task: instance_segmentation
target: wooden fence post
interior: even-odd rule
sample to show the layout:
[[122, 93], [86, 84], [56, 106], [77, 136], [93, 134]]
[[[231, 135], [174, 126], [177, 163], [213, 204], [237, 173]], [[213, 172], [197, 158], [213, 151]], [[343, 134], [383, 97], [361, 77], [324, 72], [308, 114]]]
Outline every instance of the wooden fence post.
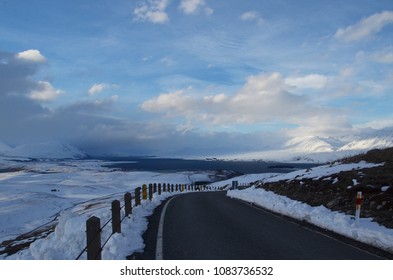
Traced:
[[163, 192], [166, 192], [166, 183], [163, 183]]
[[139, 187], [135, 189], [135, 206], [136, 206], [140, 205], [141, 201], [141, 188]]
[[145, 200], [147, 199], [147, 186], [145, 183], [142, 187], [142, 199]]
[[128, 215], [132, 214], [132, 197], [131, 193], [127, 192], [124, 196], [125, 208], [125, 216], [130, 216]]
[[149, 184], [149, 193], [148, 191], [149, 196], [149, 200], [151, 201], [153, 197], [153, 185], [151, 184]]
[[161, 183], [159, 183], [158, 186], [158, 195], [161, 195], [162, 189]]
[[100, 219], [94, 216], [91, 216], [86, 222], [87, 244], [87, 260], [101, 260], [101, 234], [100, 223]]
[[113, 201], [112, 202], [112, 233], [121, 233], [121, 227], [120, 202], [119, 200], [115, 200]]
[[177, 184], [176, 183], [175, 187], [176, 193], [179, 189], [179, 185]]
[[157, 185], [155, 182], [153, 185], [153, 193], [156, 193], [157, 191]]
[[171, 184], [171, 192], [174, 192], [174, 184]]

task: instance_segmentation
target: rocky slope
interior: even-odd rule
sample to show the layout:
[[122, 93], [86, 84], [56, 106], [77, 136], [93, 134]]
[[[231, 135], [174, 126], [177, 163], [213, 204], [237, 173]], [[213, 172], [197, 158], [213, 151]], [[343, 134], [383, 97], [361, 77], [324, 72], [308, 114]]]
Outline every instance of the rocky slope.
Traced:
[[291, 180], [283, 180], [275, 182], [257, 182], [256, 186], [296, 200], [301, 201], [313, 206], [318, 206], [322, 205], [334, 211], [339, 211], [351, 215], [355, 215], [356, 196], [357, 192], [361, 191], [363, 195], [361, 207], [361, 218], [371, 218], [375, 221], [389, 228], [393, 228], [393, 148], [376, 149], [363, 154], [351, 157], [341, 160], [342, 163], [357, 163], [361, 161], [365, 161], [371, 163], [384, 163], [377, 167], [361, 169], [355, 169], [348, 171], [343, 171], [336, 174], [321, 177], [317, 179], [313, 178], [306, 179], [302, 178]]

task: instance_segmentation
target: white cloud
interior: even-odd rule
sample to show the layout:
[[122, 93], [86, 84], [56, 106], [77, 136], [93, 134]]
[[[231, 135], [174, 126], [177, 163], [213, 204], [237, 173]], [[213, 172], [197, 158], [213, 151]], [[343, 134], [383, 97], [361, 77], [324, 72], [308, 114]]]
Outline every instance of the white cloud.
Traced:
[[28, 61], [41, 63], [46, 61], [45, 57], [41, 54], [39, 50], [31, 49], [16, 54], [16, 57], [19, 59], [26, 60]]
[[150, 22], [158, 24], [162, 24], [167, 22], [169, 21], [169, 17], [167, 13], [166, 14], [166, 9], [169, 4], [170, 0], [146, 0], [144, 1], [139, 3], [137, 7], [134, 10], [134, 20], [144, 22]]
[[88, 91], [88, 95], [91, 96], [95, 94], [103, 91], [109, 87], [109, 85], [102, 83], [99, 84], [95, 83], [97, 84], [92, 85]]
[[373, 96], [379, 96], [386, 92], [387, 86], [382, 83], [378, 81], [370, 80], [361, 80], [358, 82], [358, 86], [361, 91]]
[[340, 78], [344, 78], [345, 79], [350, 77], [353, 76], [354, 72], [354, 71], [353, 67], [347, 67], [343, 68], [340, 72], [339, 76]]
[[199, 7], [199, 6], [204, 5], [204, 0], [182, 0], [179, 7], [184, 13], [189, 14], [195, 13]]
[[194, 14], [204, 7], [205, 7], [204, 10], [205, 14], [209, 15], [213, 14], [214, 10], [211, 8], [206, 6], [205, 0], [182, 0], [179, 6], [179, 9], [183, 11], [186, 14]]
[[393, 23], [393, 11], [382, 11], [384, 12], [374, 14], [364, 19], [353, 25], [343, 28], [338, 29], [334, 36], [338, 39], [348, 42], [357, 41], [368, 37], [379, 32], [387, 25]]
[[170, 57], [162, 57], [164, 58], [160, 59], [160, 63], [164, 64], [165, 66], [170, 67], [174, 66], [176, 63], [176, 61]]
[[258, 12], [254, 11], [244, 12], [240, 17], [240, 19], [244, 21], [254, 21], [258, 23], [262, 23], [263, 21], [263, 19]]
[[330, 110], [327, 108], [320, 108], [321, 112], [317, 112], [318, 108], [313, 109], [313, 114], [310, 114], [305, 118], [301, 121], [297, 123], [298, 127], [288, 130], [288, 135], [294, 137], [315, 135], [323, 137], [332, 137], [345, 135], [353, 129], [351, 125], [349, 124], [348, 119], [345, 113], [338, 110]]
[[[162, 94], [157, 97], [148, 100], [141, 104], [141, 108], [147, 111], [157, 113], [162, 113], [169, 117], [184, 117], [186, 125], [223, 126], [241, 124], [258, 124], [262, 125], [269, 122], [279, 122], [304, 128], [310, 131], [314, 129], [317, 131], [327, 129], [332, 130], [336, 126], [338, 130], [343, 126], [346, 126], [346, 116], [339, 114], [340, 118], [338, 120], [336, 110], [325, 107], [319, 107], [312, 105], [310, 101], [307, 97], [297, 95], [287, 91], [288, 87], [279, 73], [273, 73], [269, 74], [263, 74], [249, 77], [243, 87], [235, 95], [227, 95], [223, 93], [203, 96], [193, 94], [190, 92], [182, 90], [171, 93]], [[321, 122], [326, 126], [320, 127]]]
[[309, 88], [318, 89], [325, 88], [328, 82], [329, 78], [323, 75], [315, 74], [309, 74], [309, 75], [298, 77], [289, 77], [285, 79], [285, 83], [291, 86], [294, 86], [298, 88]]
[[392, 64], [393, 62], [393, 48], [390, 48], [385, 50], [377, 52], [372, 55], [372, 59], [377, 62], [379, 63], [388, 64]]
[[211, 15], [214, 13], [214, 9], [210, 8], [211, 7], [206, 7], [204, 10], [206, 15], [210, 16]]
[[190, 96], [184, 95], [184, 90], [180, 90], [175, 92], [171, 93], [162, 94], [155, 98], [145, 101], [141, 106], [141, 108], [147, 111], [152, 112], [164, 112], [166, 111], [168, 115], [179, 114], [183, 114], [191, 107], [195, 100]]
[[37, 85], [38, 85], [38, 89], [34, 90], [30, 92], [29, 97], [34, 100], [43, 101], [49, 101], [54, 99], [58, 97], [62, 92], [61, 90], [57, 90], [48, 82], [43, 81], [39, 81]]
[[203, 100], [208, 103], [214, 103], [219, 104], [217, 103], [222, 103], [228, 100], [228, 96], [227, 96], [223, 93], [217, 95], [207, 96], [203, 97]]
[[366, 128], [381, 129], [389, 127], [393, 127], [393, 114], [391, 114], [386, 116], [383, 118], [379, 119], [375, 119], [366, 123], [362, 124], [357, 127], [362, 128]]
[[112, 102], [117, 102], [119, 98], [119, 96], [117, 95], [112, 95], [110, 99]]
[[89, 96], [92, 96], [96, 94], [105, 91], [103, 90], [111, 89], [115, 89], [119, 87], [117, 84], [98, 83], [97, 83], [95, 83], [89, 88], [88, 93]]

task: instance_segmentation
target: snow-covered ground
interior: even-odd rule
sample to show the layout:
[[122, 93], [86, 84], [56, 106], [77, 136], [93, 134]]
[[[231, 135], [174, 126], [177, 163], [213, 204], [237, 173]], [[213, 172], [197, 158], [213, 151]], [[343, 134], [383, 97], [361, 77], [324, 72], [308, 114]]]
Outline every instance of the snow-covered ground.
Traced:
[[[149, 183], [189, 184], [195, 181], [210, 181], [211, 172], [181, 172], [169, 173], [147, 172], [124, 172], [112, 170], [102, 166], [106, 162], [91, 160], [80, 160], [17, 162], [0, 157], [0, 169], [4, 169], [0, 176], [0, 242], [13, 239], [20, 235], [42, 227], [57, 224], [54, 232], [33, 242], [30, 247], [10, 256], [0, 255], [0, 259], [75, 259], [86, 245], [85, 228], [86, 220], [93, 215], [101, 218], [101, 225], [110, 219], [111, 201], [115, 199], [121, 200], [125, 192], [132, 191], [143, 184]], [[323, 207], [312, 207], [266, 191], [253, 188], [229, 191], [228, 196], [249, 201], [283, 214], [308, 221], [322, 227], [333, 230], [339, 233], [384, 249], [393, 252], [393, 230], [385, 228], [367, 219], [361, 219], [357, 225], [350, 216], [330, 211]], [[103, 259], [122, 259], [134, 252], [141, 252], [144, 247], [142, 236], [148, 225], [147, 218], [160, 203], [169, 196], [175, 195], [166, 193], [133, 209], [133, 215], [122, 222], [122, 233], [113, 235], [109, 240], [102, 253]], [[212, 187], [226, 187], [231, 185], [232, 180], [237, 180], [240, 185], [258, 181], [294, 180], [304, 178], [317, 178], [334, 174], [340, 171], [376, 166], [365, 162], [355, 164], [337, 164], [317, 167], [307, 170], [296, 171], [285, 174], [269, 173], [245, 175], [223, 181], [212, 183]], [[109, 225], [102, 233], [104, 241], [110, 234], [111, 228]], [[85, 259], [87, 254], [82, 254], [81, 259]]]
[[[87, 218], [93, 215], [102, 218], [102, 223], [109, 220], [111, 201], [115, 199], [121, 200], [126, 192], [132, 192], [143, 184], [155, 183], [190, 184], [194, 181], [210, 181], [211, 172], [183, 172], [169, 173], [147, 172], [121, 172], [102, 167], [106, 162], [91, 160], [75, 160], [28, 162], [15, 162], [5, 158], [0, 158], [0, 169], [12, 169], [7, 172], [0, 173], [0, 243], [7, 240], [11, 240], [23, 234], [52, 225], [57, 224], [55, 232], [43, 239], [33, 242], [29, 249], [8, 257], [3, 254], [0, 258], [15, 259], [75, 259], [85, 246], [85, 226]], [[112, 237], [103, 252], [103, 259], [123, 259], [132, 252], [144, 249], [141, 235], [147, 227], [147, 218], [153, 211], [171, 193], [154, 198], [153, 203], [144, 203], [141, 207], [135, 208], [132, 217], [124, 221], [124, 233]], [[103, 232], [103, 238], [109, 233]], [[1, 252], [5, 247], [0, 247]], [[119, 244], [123, 242], [128, 245]]]
[[[340, 234], [385, 250], [393, 253], [393, 229], [389, 229], [374, 222], [369, 218], [361, 218], [357, 223], [352, 216], [330, 210], [323, 206], [313, 207], [304, 203], [281, 196], [269, 191], [259, 188], [252, 187], [244, 190], [234, 190], [228, 191], [228, 196], [250, 202], [275, 212], [314, 224], [320, 227], [336, 232]], [[301, 180], [306, 178], [315, 179], [336, 174], [341, 171], [355, 170], [373, 167], [378, 165], [362, 161], [356, 164], [338, 164], [321, 166], [306, 170], [302, 170], [284, 174], [279, 174], [264, 178], [261, 182], [275, 182], [283, 180]]]

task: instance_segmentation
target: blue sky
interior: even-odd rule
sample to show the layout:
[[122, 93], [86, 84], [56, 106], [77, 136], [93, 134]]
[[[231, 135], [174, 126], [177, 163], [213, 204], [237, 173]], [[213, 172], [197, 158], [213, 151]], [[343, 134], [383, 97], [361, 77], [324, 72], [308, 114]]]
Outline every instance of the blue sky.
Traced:
[[382, 128], [393, 124], [393, 2], [389, 0], [374, 1], [354, 0], [349, 1], [231, 0], [176, 0], [60, 1], [42, 0], [32, 1], [2, 1], [0, 3], [0, 140], [10, 145], [51, 140], [70, 142], [92, 153], [119, 153], [173, 155], [204, 155], [259, 150], [296, 136], [316, 135], [336, 137], [355, 133], [368, 128]]

